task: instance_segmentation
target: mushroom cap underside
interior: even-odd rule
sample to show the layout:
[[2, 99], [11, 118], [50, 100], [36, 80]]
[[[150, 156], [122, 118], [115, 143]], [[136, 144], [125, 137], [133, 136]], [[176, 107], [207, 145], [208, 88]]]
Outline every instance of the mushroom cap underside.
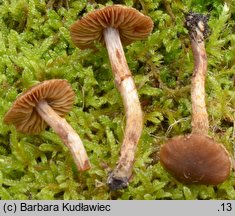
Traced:
[[146, 38], [151, 32], [153, 28], [153, 23], [150, 17], [144, 15], [135, 9], [127, 7], [120, 5], [111, 5], [113, 6], [108, 6], [102, 9], [99, 9], [89, 13], [81, 19], [77, 21], [70, 27], [70, 31], [72, 40], [76, 46], [82, 49], [90, 48], [94, 48], [94, 41], [104, 42], [103, 33], [104, 29], [110, 27], [118, 29], [123, 46], [124, 45], [128, 45], [134, 41]]
[[231, 161], [228, 153], [222, 144], [217, 143], [211, 138], [207, 136], [195, 134], [192, 134], [184, 136], [178, 136], [171, 139], [167, 141], [167, 143], [162, 146], [160, 153], [160, 159], [161, 163], [174, 177], [180, 181], [187, 183], [206, 184], [216, 185], [226, 180], [230, 173], [231, 165]]
[[43, 120], [36, 110], [37, 103], [41, 100], [45, 100], [52, 108], [58, 115], [62, 117], [70, 111], [74, 102], [75, 94], [70, 84], [66, 80], [60, 79], [51, 79], [53, 80], [48, 80], [40, 83], [32, 87], [20, 95], [13, 104], [11, 108], [4, 117], [4, 122], [10, 124], [14, 124], [17, 130], [17, 131], [28, 134], [37, 134], [47, 126], [46, 122]]

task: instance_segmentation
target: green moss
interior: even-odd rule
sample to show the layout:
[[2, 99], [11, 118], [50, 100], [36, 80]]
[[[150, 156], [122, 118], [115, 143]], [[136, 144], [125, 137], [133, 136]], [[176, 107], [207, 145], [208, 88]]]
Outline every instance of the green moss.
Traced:
[[[112, 4], [112, 1], [101, 1], [71, 0], [66, 1], [30, 0], [1, 0], [0, 5], [0, 109], [0, 199], [7, 199], [235, 199], [235, 175], [233, 171], [227, 181], [217, 186], [183, 185], [177, 181], [163, 169], [159, 162], [158, 154], [161, 145], [169, 137], [190, 132], [191, 105], [190, 100], [190, 80], [193, 68], [193, 61], [190, 43], [184, 24], [184, 12], [193, 11], [211, 14], [210, 23], [212, 33], [206, 44], [209, 63], [206, 83], [207, 103], [210, 125], [210, 135], [223, 143], [230, 153], [234, 155], [235, 136], [234, 132], [235, 112], [234, 82], [235, 60], [235, 39], [234, 32], [235, 2], [227, 0], [206, 1], [198, 0], [185, 1], [159, 0], [137, 0], [113, 1], [135, 7], [152, 18], [155, 25], [153, 32], [147, 40], [137, 42], [125, 48], [128, 63], [136, 81], [139, 95], [145, 115], [145, 121], [144, 130], [138, 148], [133, 176], [129, 187], [120, 191], [110, 192], [106, 185], [107, 174], [115, 165], [118, 158], [122, 139], [125, 121], [122, 102], [114, 83], [106, 50], [99, 44], [96, 51], [87, 50], [81, 51], [72, 44], [69, 32], [69, 26], [76, 20], [91, 10]], [[38, 82], [53, 78], [68, 79], [77, 95], [73, 109], [66, 118], [82, 138], [92, 164], [92, 169], [83, 173], [78, 172], [67, 149], [55, 133], [49, 129], [36, 136], [28, 136], [17, 132], [13, 126], [2, 124], [3, 117], [15, 99], [20, 93]]]

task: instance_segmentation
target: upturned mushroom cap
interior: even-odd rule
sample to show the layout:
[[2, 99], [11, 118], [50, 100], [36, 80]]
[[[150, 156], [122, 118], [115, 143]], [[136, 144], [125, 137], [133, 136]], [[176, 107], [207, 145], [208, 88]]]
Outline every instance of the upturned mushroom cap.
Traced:
[[104, 42], [103, 33], [105, 28], [111, 27], [115, 28], [119, 30], [120, 38], [123, 45], [128, 45], [134, 41], [146, 38], [151, 32], [153, 27], [153, 23], [150, 17], [144, 15], [135, 9], [126, 7], [121, 5], [115, 5], [111, 6], [108, 6], [102, 9], [99, 9], [89, 13], [84, 17], [73, 24], [70, 29], [71, 36], [73, 41], [76, 46], [82, 49], [91, 48], [94, 46], [94, 41]]
[[188, 135], [175, 137], [171, 139], [161, 148], [160, 155], [160, 160], [162, 164], [174, 177], [180, 181], [187, 183], [207, 184], [216, 185], [226, 180], [230, 173], [231, 163], [228, 153], [222, 145], [217, 143], [211, 138], [206, 136], [194, 134]]
[[62, 117], [70, 111], [74, 102], [75, 94], [72, 89], [70, 84], [66, 80], [58, 79], [51, 79], [53, 80], [48, 80], [41, 83], [32, 87], [25, 92], [16, 99], [11, 108], [6, 114], [4, 118], [4, 122], [9, 124], [10, 123], [14, 124], [17, 130], [20, 132], [28, 134], [34, 134], [38, 133], [42, 130], [47, 126], [46, 122], [40, 117], [36, 110], [37, 103], [41, 100], [45, 100], [53, 109], [58, 115]]

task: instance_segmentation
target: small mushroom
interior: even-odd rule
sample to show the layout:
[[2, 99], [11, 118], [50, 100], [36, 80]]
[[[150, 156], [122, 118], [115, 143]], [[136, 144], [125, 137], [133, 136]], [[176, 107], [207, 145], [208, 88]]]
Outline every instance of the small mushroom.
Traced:
[[122, 145], [120, 157], [116, 167], [109, 176], [107, 183], [111, 190], [121, 189], [127, 186], [132, 173], [133, 166], [135, 158], [135, 154], [138, 142], [142, 132], [143, 124], [143, 116], [135, 84], [131, 72], [128, 67], [122, 45], [128, 45], [134, 41], [146, 38], [152, 30], [153, 26], [153, 22], [149, 17], [145, 16], [135, 9], [126, 7], [119, 5], [113, 5], [89, 13], [84, 17], [73, 24], [70, 29], [72, 39], [75, 45], [82, 49], [94, 47], [94, 41], [105, 43], [111, 64], [116, 86], [120, 92], [123, 100], [126, 116], [126, 123], [123, 142]]
[[183, 182], [190, 183], [207, 184], [216, 185], [226, 180], [230, 174], [231, 166], [231, 159], [228, 152], [226, 150], [223, 145], [218, 143], [208, 136], [209, 124], [205, 101], [205, 80], [207, 69], [207, 59], [204, 40], [209, 35], [209, 28], [207, 23], [208, 19], [208, 16], [190, 12], [186, 17], [186, 26], [189, 32], [190, 39], [194, 58], [194, 69], [192, 77], [191, 86], [192, 114], [192, 131], [189, 135], [174, 137], [166, 142], [165, 146], [164, 144], [160, 151], [160, 161], [162, 164], [174, 177]]
[[69, 149], [72, 154], [78, 170], [82, 171], [86, 170], [90, 168], [90, 163], [86, 151], [80, 138], [74, 130], [63, 117], [67, 113], [71, 110], [74, 101], [75, 95], [70, 85], [66, 80], [58, 79], [53, 79], [42, 82], [30, 88], [16, 99], [11, 108], [6, 114], [4, 118], [4, 122], [10, 124], [14, 124], [17, 130], [17, 131], [28, 134], [37, 134], [41, 131], [46, 128], [47, 124], [52, 127], [54, 131], [58, 134], [64, 143]]

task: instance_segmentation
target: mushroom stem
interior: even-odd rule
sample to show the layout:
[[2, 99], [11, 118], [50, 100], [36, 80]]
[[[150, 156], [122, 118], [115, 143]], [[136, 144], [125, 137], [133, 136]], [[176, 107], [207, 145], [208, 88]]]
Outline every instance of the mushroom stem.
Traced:
[[[124, 79], [125, 79], [132, 76], [132, 75], [127, 64], [122, 44], [120, 39], [119, 32], [117, 29], [110, 27], [108, 28], [106, 28], [103, 33], [105, 42], [111, 64], [113, 74], [115, 79], [115, 83], [118, 89]], [[120, 91], [122, 94], [121, 90]]]
[[[208, 134], [209, 127], [208, 116], [206, 108], [205, 97], [205, 80], [207, 69], [207, 59], [204, 40], [203, 29], [203, 23], [199, 21], [198, 25], [193, 32], [191, 32], [190, 36], [191, 44], [193, 52], [194, 60], [194, 69], [191, 82], [191, 89], [192, 111], [192, 133], [204, 135]], [[198, 26], [202, 26], [201, 30]]]
[[84, 171], [91, 168], [90, 164], [86, 151], [80, 138], [73, 128], [71, 127], [65, 119], [60, 117], [49, 105], [45, 100], [40, 100], [37, 105], [36, 109], [38, 113], [47, 124], [52, 127], [52, 128], [60, 137], [64, 143], [69, 149], [72, 154], [73, 157], [76, 165], [79, 171]]
[[143, 124], [143, 116], [135, 84], [128, 66], [126, 60], [118, 30], [110, 27], [104, 30], [104, 38], [108, 52], [109, 57], [111, 64], [116, 86], [120, 92], [123, 100], [125, 110], [126, 118], [126, 123], [123, 141], [120, 155], [118, 163], [116, 167], [110, 175], [108, 179], [108, 184], [111, 190], [121, 189], [122, 188], [127, 187], [130, 178], [132, 174], [133, 164], [134, 164], [136, 148], [142, 132]]

